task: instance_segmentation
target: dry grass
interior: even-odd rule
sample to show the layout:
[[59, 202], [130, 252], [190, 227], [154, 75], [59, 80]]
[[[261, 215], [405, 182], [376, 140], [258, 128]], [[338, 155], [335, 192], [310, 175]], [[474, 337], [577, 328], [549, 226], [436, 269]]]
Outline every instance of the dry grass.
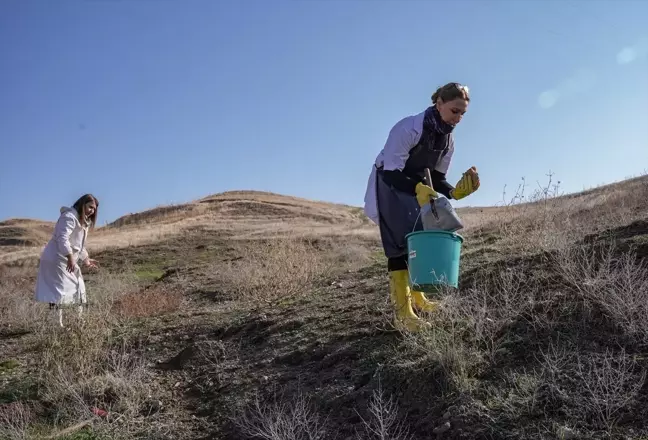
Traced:
[[[128, 353], [125, 348], [114, 348], [106, 334], [96, 334], [89, 339], [86, 332], [82, 337], [76, 336], [61, 338], [55, 341], [50, 341], [45, 348], [44, 366], [47, 370], [40, 379], [43, 387], [41, 400], [57, 409], [50, 416], [60, 424], [67, 424], [93, 417], [94, 408], [106, 411], [110, 422], [121, 420], [127, 421], [137, 418], [145, 407], [149, 394], [150, 374], [139, 356]], [[82, 348], [78, 347], [79, 342], [83, 344]]]
[[338, 271], [350, 270], [355, 265], [365, 264], [368, 260], [368, 249], [353, 244], [340, 248], [330, 241], [325, 239], [314, 240], [297, 238], [293, 239], [277, 238], [273, 240], [267, 239], [249, 244], [241, 257], [229, 262], [216, 264], [207, 270], [219, 283], [222, 289], [239, 300], [255, 303], [262, 307], [277, 300], [283, 300], [310, 295], [310, 288]]
[[480, 210], [473, 208], [466, 211], [466, 234], [471, 236], [490, 235], [497, 239], [494, 245], [508, 253], [533, 253], [536, 249], [551, 250], [560, 248], [582, 239], [585, 235], [599, 232], [618, 226], [626, 225], [646, 216], [645, 201], [648, 197], [648, 177], [643, 176], [616, 185], [606, 186], [580, 194], [565, 196], [560, 192], [560, 185], [550, 172], [547, 182], [530, 191], [524, 178], [509, 200], [504, 193], [502, 206]]
[[114, 304], [130, 291], [131, 283], [129, 279], [104, 274], [107, 282], [97, 292], [92, 305], [80, 320], [75, 309], [66, 310], [64, 316], [65, 330], [46, 323], [39, 331], [39, 349], [42, 354], [42, 370], [38, 380], [41, 387], [40, 400], [52, 408], [47, 417], [56, 425], [64, 426], [94, 417], [95, 408], [106, 411], [108, 415], [102, 422], [107, 425], [97, 429], [110, 429], [109, 425], [117, 423], [123, 431], [124, 425], [140, 416], [150, 394], [150, 374], [139, 355], [129, 350], [117, 331], [124, 323], [119, 315], [113, 313]]
[[36, 324], [42, 320], [44, 309], [42, 305], [38, 304], [33, 301], [33, 294], [35, 286], [35, 277], [33, 268], [13, 267], [4, 267], [0, 266], [0, 334], [10, 334], [30, 331]]
[[12, 219], [0, 222], [0, 246], [13, 246], [17, 247], [28, 246], [36, 246], [44, 244], [49, 238], [53, 229], [53, 223], [30, 219]]
[[[38, 409], [34, 410], [26, 403], [18, 401], [0, 407], [0, 419], [12, 420], [0, 429], [0, 438], [21, 439], [44, 438], [43, 433], [57, 431], [83, 421], [92, 420], [94, 438], [131, 438], [136, 431], [142, 432], [141, 423], [135, 423], [150, 411], [151, 382], [150, 373], [141, 355], [129, 349], [119, 335], [126, 322], [121, 314], [115, 313], [124, 298], [130, 298], [137, 282], [132, 274], [95, 273], [96, 287], [89, 290], [90, 306], [79, 316], [76, 306], [63, 310], [64, 329], [57, 325], [56, 311], [49, 311], [46, 305], [32, 303], [33, 282], [20, 283], [26, 279], [15, 267], [5, 271], [13, 277], [4, 277], [0, 298], [10, 299], [3, 311], [3, 326], [10, 329], [15, 327], [14, 322], [21, 322], [21, 328], [33, 334], [34, 348], [39, 354], [39, 373], [34, 379], [37, 389]], [[161, 304], [153, 302], [146, 311], [159, 310]], [[160, 300], [159, 296], [149, 296], [148, 300]], [[140, 314], [143, 309], [135, 307], [135, 314]], [[129, 305], [138, 304], [130, 300]]]
[[150, 317], [164, 314], [174, 312], [180, 309], [183, 299], [183, 293], [176, 288], [171, 288], [168, 286], [154, 286], [140, 291], [135, 291], [129, 292], [121, 296], [115, 303], [115, 312], [120, 316], [128, 318], [143, 317]]

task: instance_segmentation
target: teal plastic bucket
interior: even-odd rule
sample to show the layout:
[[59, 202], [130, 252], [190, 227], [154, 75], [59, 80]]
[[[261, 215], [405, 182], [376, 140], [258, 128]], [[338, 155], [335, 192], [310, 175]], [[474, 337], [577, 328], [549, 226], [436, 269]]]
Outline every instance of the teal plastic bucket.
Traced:
[[408, 260], [410, 284], [412, 289], [425, 292], [434, 292], [441, 286], [447, 286], [458, 287], [461, 248], [464, 238], [455, 232], [432, 230], [424, 230], [411, 233], [406, 236], [408, 249]]

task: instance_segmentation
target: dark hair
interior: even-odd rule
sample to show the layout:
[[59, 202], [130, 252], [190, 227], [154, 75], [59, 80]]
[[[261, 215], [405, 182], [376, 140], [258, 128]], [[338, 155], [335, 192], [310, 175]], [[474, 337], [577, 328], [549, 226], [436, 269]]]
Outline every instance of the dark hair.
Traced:
[[86, 194], [81, 197], [74, 203], [73, 207], [77, 212], [79, 216], [79, 219], [83, 219], [83, 209], [86, 204], [94, 200], [96, 207], [94, 213], [87, 219], [91, 222], [90, 227], [93, 228], [96, 224], [98, 213], [99, 206], [99, 202], [97, 198], [91, 194]]
[[448, 102], [458, 98], [470, 101], [470, 97], [468, 87], [456, 82], [452, 82], [444, 85], [438, 88], [433, 94], [431, 98], [433, 103], [437, 104], [436, 103], [439, 98], [444, 102]]

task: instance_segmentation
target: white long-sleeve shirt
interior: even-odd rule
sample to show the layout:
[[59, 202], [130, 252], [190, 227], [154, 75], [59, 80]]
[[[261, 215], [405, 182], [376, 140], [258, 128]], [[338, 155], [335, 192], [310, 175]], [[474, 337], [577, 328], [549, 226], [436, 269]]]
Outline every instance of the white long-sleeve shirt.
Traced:
[[[376, 158], [369, 177], [365, 194], [364, 203], [364, 213], [377, 225], [379, 220], [376, 193], [376, 169], [382, 167], [386, 170], [403, 170], [408, 159], [411, 149], [419, 143], [423, 132], [423, 126], [425, 110], [415, 115], [408, 116], [402, 119], [395, 124], [390, 131], [384, 147], [379, 153]], [[435, 170], [445, 174], [448, 170], [454, 150], [452, 142], [450, 148], [437, 164]]]

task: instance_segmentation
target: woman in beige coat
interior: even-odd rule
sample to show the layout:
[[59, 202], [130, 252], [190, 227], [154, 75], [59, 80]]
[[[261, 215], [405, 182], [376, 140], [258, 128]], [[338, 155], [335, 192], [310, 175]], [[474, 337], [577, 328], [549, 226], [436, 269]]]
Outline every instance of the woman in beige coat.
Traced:
[[98, 200], [91, 194], [86, 194], [77, 200], [72, 207], [62, 207], [52, 237], [43, 250], [40, 260], [34, 300], [50, 304], [50, 309], [57, 309], [58, 323], [62, 328], [62, 307], [69, 305], [77, 305], [79, 316], [82, 312], [82, 306], [87, 303], [85, 286], [80, 265], [87, 268], [97, 267], [97, 262], [89, 257], [86, 247], [86, 242], [89, 229], [93, 228], [96, 223], [99, 204]]

